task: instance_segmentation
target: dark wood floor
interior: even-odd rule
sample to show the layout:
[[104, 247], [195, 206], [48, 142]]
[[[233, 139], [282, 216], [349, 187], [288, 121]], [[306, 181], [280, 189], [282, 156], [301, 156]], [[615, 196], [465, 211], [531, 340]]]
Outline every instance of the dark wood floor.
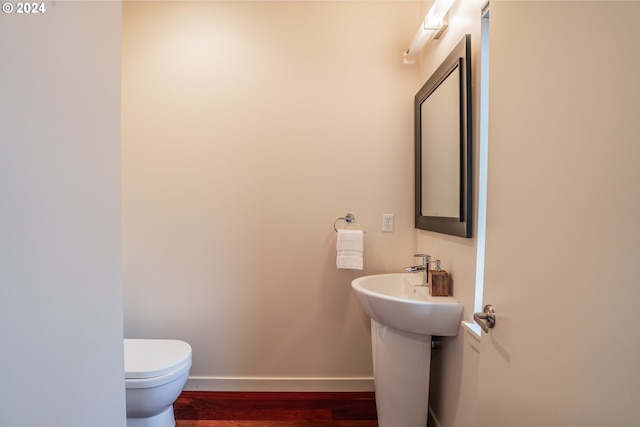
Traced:
[[214, 392], [183, 391], [174, 406], [177, 427], [356, 427], [378, 427], [374, 394], [373, 392], [332, 392], [326, 393], [306, 392]]

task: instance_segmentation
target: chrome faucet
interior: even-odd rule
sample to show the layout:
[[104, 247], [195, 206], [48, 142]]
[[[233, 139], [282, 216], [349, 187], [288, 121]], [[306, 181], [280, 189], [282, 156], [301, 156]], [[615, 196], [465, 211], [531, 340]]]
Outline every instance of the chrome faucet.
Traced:
[[422, 254], [415, 254], [414, 257], [422, 257], [423, 261], [422, 265], [407, 267], [405, 269], [406, 272], [414, 272], [423, 271], [423, 277], [422, 286], [428, 286], [428, 268], [431, 261], [430, 255]]

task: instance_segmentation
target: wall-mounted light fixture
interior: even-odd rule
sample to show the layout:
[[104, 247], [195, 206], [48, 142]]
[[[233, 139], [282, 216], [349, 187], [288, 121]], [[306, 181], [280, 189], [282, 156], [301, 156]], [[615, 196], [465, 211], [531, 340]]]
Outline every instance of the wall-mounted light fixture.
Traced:
[[448, 25], [448, 11], [455, 0], [435, 0], [417, 31], [410, 44], [408, 49], [403, 54], [403, 61], [408, 64], [413, 63], [412, 57], [418, 55], [425, 45], [431, 38], [438, 39], [442, 34]]

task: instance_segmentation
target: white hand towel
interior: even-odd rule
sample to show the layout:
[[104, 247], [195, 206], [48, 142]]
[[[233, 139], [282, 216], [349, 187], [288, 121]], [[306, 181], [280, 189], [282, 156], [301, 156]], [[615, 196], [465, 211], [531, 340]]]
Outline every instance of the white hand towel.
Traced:
[[337, 261], [336, 259], [337, 268], [342, 269], [352, 269], [363, 270], [363, 248], [364, 232], [361, 230], [346, 230], [342, 229], [338, 230], [337, 245]]

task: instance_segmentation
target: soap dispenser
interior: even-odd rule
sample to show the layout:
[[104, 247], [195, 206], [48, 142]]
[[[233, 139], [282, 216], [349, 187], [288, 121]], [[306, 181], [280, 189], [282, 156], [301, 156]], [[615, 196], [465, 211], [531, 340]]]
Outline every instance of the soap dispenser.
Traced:
[[431, 296], [449, 296], [450, 288], [450, 284], [449, 275], [446, 271], [441, 269], [441, 265], [440, 260], [435, 260], [436, 265], [435, 270], [429, 270], [428, 275], [429, 291]]

